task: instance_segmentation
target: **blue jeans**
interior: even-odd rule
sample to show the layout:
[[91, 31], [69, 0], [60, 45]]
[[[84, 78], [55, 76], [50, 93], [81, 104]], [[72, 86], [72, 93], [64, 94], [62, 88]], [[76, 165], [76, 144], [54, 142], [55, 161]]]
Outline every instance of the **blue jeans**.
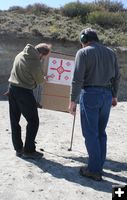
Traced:
[[96, 172], [101, 173], [103, 168], [104, 163], [106, 158], [107, 136], [105, 131], [109, 117], [112, 101], [112, 94], [110, 89], [99, 87], [87, 87], [84, 89], [82, 89], [80, 97], [80, 112], [81, 122], [82, 132], [85, 139], [85, 143], [89, 158], [88, 159], [88, 169], [92, 172]]
[[12, 140], [14, 148], [17, 151], [21, 150], [23, 147], [23, 142], [21, 136], [21, 127], [19, 123], [21, 115], [22, 114], [26, 120], [27, 122], [26, 131], [26, 135], [24, 149], [25, 152], [34, 152], [35, 150], [35, 138], [38, 130], [39, 124], [39, 120], [37, 108], [35, 99], [33, 95], [33, 91], [32, 90], [14, 86], [10, 86], [9, 91], [9, 102], [10, 120], [12, 132]]

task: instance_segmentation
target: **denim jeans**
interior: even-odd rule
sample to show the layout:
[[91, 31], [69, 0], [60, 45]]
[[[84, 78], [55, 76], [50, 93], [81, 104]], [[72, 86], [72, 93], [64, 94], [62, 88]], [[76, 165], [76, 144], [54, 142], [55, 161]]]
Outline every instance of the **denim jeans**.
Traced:
[[89, 158], [88, 159], [88, 169], [92, 172], [97, 172], [101, 173], [103, 168], [104, 163], [106, 158], [107, 138], [106, 132], [106, 128], [109, 117], [111, 107], [112, 99], [112, 94], [110, 89], [99, 87], [87, 87], [84, 89], [82, 89], [80, 97], [80, 112], [81, 122], [82, 132], [85, 139], [85, 143]]
[[33, 91], [32, 90], [14, 86], [10, 86], [9, 91], [9, 102], [10, 120], [12, 132], [12, 140], [14, 148], [17, 151], [21, 150], [23, 148], [23, 144], [21, 131], [21, 127], [19, 123], [21, 115], [22, 114], [26, 120], [27, 122], [26, 131], [26, 135], [24, 149], [27, 152], [34, 152], [35, 150], [35, 138], [38, 130], [39, 124], [39, 120], [37, 108], [35, 99], [33, 95]]

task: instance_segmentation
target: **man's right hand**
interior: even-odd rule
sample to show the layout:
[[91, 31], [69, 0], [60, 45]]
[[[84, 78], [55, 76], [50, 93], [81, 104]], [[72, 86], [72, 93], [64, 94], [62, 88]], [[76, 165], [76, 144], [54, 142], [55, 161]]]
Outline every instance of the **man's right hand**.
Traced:
[[112, 105], [114, 108], [117, 104], [117, 102], [118, 102], [116, 97], [113, 97], [112, 100]]
[[69, 104], [69, 105], [68, 109], [71, 114], [74, 115], [76, 114], [76, 108], [77, 104], [76, 103], [71, 101]]

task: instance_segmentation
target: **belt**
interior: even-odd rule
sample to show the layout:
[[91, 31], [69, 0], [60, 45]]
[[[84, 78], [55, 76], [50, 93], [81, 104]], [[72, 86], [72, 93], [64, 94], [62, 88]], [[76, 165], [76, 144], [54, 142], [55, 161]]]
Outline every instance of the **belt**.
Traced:
[[87, 88], [88, 87], [94, 87], [92, 88], [96, 87], [101, 88], [111, 89], [113, 87], [110, 85], [101, 86], [97, 85], [85, 85], [84, 87], [83, 85], [83, 89]]

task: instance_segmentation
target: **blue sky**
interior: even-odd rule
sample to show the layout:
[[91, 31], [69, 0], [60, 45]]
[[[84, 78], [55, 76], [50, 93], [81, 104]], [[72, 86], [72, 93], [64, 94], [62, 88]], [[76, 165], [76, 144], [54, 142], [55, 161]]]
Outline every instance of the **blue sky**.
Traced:
[[[41, 0], [43, 1], [39, 0], [1, 0], [0, 5], [0, 10], [7, 10], [9, 7], [14, 6], [18, 6], [25, 7], [30, 4], [38, 3], [42, 3], [47, 5], [48, 6], [58, 8], [61, 6], [62, 6], [70, 2], [74, 2], [74, 1], [76, 2], [77, 0]], [[125, 8], [127, 8], [127, 0], [118, 0], [118, 2], [122, 2]], [[80, 0], [80, 2], [92, 2], [95, 0]], [[117, 0], [113, 0], [115, 1]]]

